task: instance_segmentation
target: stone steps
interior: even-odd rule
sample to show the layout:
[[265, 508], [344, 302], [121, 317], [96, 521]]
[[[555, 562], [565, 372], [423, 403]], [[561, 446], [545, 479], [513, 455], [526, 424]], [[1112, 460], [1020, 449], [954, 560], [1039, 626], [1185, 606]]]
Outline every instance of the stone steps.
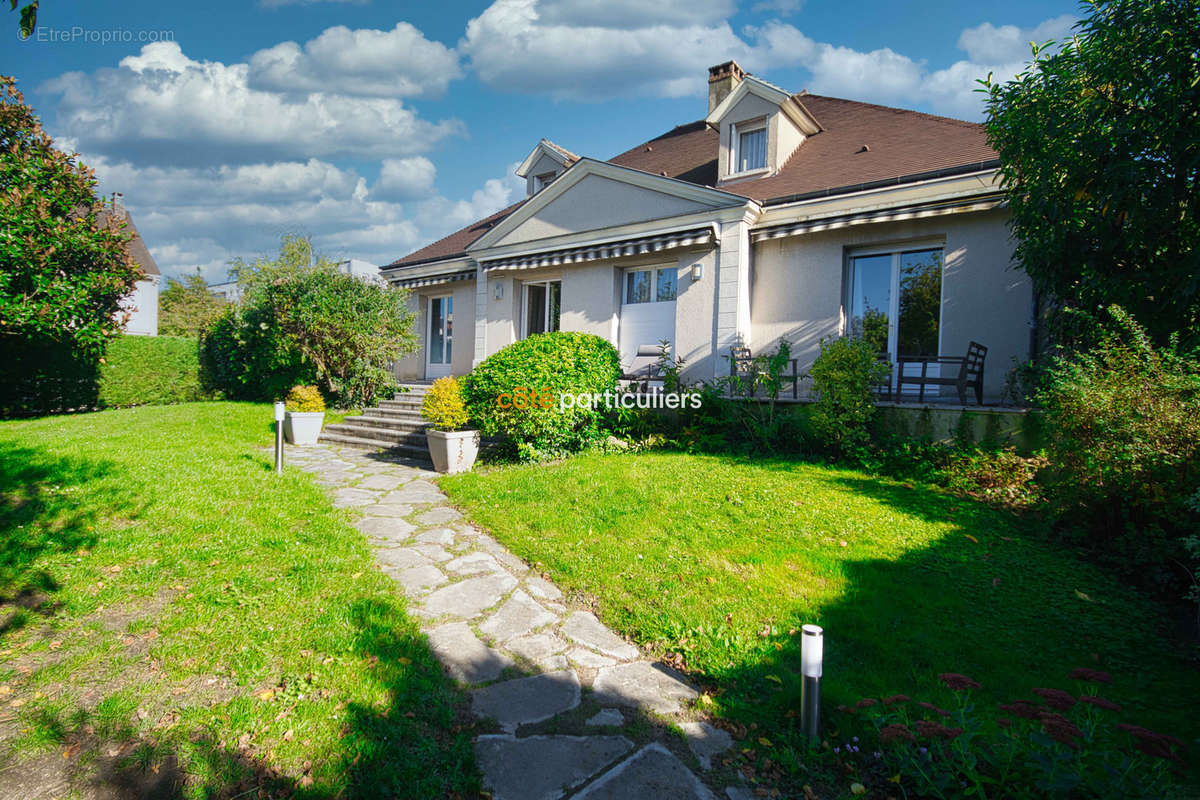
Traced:
[[425, 432], [429, 424], [421, 417], [420, 410], [429, 384], [407, 383], [400, 385], [401, 390], [394, 399], [380, 401], [377, 407], [364, 410], [361, 415], [346, 417], [342, 422], [328, 425], [322, 430], [320, 442], [348, 445], [361, 449], [386, 450], [429, 461]]

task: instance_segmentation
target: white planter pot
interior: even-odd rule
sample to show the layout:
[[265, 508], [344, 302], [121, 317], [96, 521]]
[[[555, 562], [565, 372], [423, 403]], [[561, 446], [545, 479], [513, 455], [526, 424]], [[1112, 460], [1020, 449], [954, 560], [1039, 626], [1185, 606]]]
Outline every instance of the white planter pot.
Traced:
[[471, 430], [463, 431], [439, 431], [428, 428], [426, 432], [428, 446], [435, 469], [440, 473], [453, 474], [470, 470], [474, 463], [478, 454], [480, 435], [478, 431]]
[[286, 415], [284, 426], [285, 437], [289, 443], [303, 446], [316, 444], [322, 429], [325, 412], [289, 412]]

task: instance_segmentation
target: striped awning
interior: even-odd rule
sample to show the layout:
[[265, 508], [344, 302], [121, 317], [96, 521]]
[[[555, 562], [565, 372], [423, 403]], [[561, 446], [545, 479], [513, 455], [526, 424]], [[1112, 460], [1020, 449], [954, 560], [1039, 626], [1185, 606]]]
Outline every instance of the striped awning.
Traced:
[[588, 262], [597, 260], [656, 253], [679, 248], [714, 244], [717, 240], [713, 227], [708, 226], [678, 232], [634, 238], [597, 245], [549, 251], [512, 257], [481, 261], [484, 271], [504, 269], [526, 269]]
[[998, 194], [982, 198], [916, 205], [892, 209], [884, 209], [845, 215], [808, 220], [774, 226], [756, 231], [751, 235], [754, 242], [849, 227], [864, 224], [910, 220], [960, 213], [991, 210], [1004, 205], [1003, 197]]
[[432, 285], [455, 282], [473, 279], [476, 274], [474, 269], [462, 271], [408, 278], [399, 278], [392, 281], [394, 285], [406, 288], [415, 288]]

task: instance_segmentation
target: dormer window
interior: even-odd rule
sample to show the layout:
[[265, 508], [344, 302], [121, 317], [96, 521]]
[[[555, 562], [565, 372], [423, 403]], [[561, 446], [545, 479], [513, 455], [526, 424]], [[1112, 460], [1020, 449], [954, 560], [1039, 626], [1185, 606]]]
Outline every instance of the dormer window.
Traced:
[[533, 149], [516, 171], [516, 175], [526, 180], [526, 196], [531, 197], [546, 188], [560, 175], [578, 161], [579, 157], [543, 138]]
[[746, 173], [765, 169], [767, 165], [767, 128], [765, 119], [752, 122], [737, 124], [735, 128], [736, 142], [733, 153], [732, 173]]
[[557, 176], [558, 172], [547, 172], [535, 176], [534, 181], [534, 191], [535, 193], [539, 192], [551, 184]]

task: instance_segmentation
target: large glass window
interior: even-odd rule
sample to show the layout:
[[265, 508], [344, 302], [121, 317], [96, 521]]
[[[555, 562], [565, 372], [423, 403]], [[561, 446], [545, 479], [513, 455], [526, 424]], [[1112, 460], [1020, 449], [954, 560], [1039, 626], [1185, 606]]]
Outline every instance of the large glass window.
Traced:
[[767, 132], [765, 125], [751, 129], [744, 129], [738, 128], [738, 135], [735, 171], [739, 173], [766, 168]]
[[524, 336], [560, 330], [561, 304], [561, 280], [524, 283], [524, 302], [525, 306], [524, 317]]
[[850, 258], [847, 273], [847, 290], [848, 334], [870, 341], [882, 356], [894, 359], [898, 355], [939, 356], [941, 296], [943, 253], [942, 248], [925, 249], [855, 255]]
[[677, 269], [672, 267], [626, 270], [625, 279], [624, 304], [628, 305], [643, 303], [674, 301], [677, 295], [676, 278]]

